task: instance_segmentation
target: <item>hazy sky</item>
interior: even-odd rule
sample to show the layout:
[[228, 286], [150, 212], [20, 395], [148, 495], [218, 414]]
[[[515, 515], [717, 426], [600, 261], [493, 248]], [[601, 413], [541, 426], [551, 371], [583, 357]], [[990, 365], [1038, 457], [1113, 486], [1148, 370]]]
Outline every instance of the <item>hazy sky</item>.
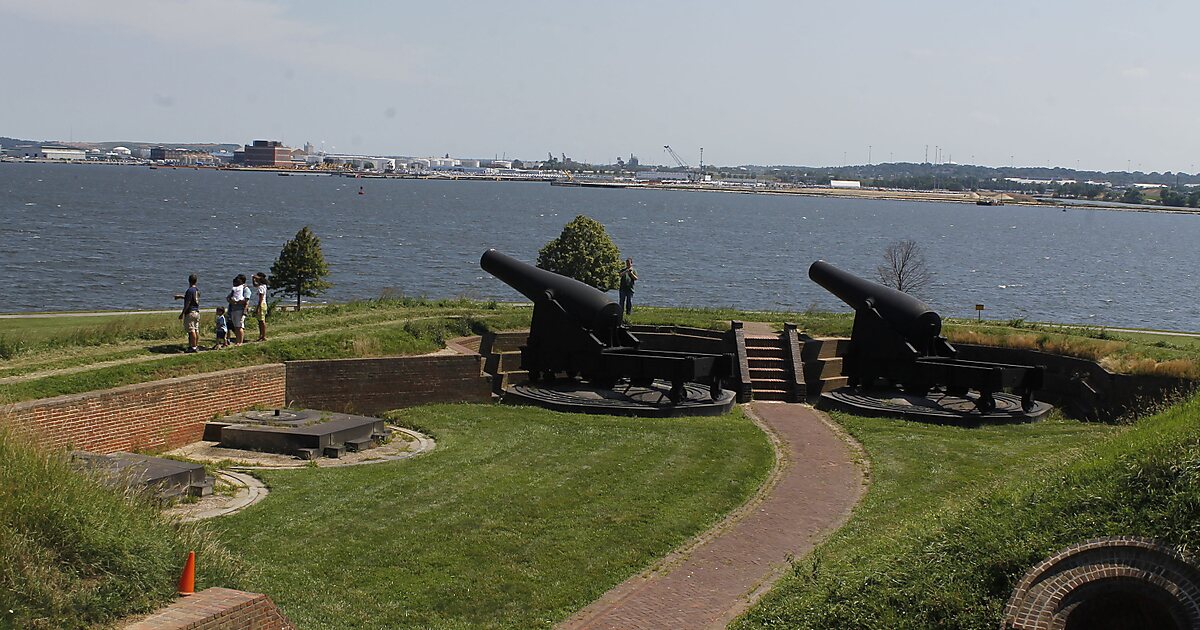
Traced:
[[1056, 165], [1117, 170], [1196, 170], [1200, 140], [1200, 2], [905, 1], [877, 2], [527, 2], [519, 0], [389, 3], [249, 0], [0, 0], [4, 50], [0, 55], [0, 135], [41, 139], [244, 142], [256, 138], [280, 139], [296, 147], [307, 141], [341, 152], [544, 159], [548, 151], [598, 163], [635, 152], [645, 163], [667, 163], [662, 145], [669, 144], [694, 165], [702, 146], [706, 163], [839, 165], [871, 161], [920, 161], [941, 145], [943, 159], [991, 165]]

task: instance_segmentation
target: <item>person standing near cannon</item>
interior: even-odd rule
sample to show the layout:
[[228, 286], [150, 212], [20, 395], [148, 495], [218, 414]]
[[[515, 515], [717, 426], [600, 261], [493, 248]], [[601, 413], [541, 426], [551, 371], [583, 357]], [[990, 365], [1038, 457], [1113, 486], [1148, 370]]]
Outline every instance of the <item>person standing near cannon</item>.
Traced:
[[638, 275], [633, 267], [633, 259], [628, 257], [625, 261], [625, 267], [620, 271], [619, 282], [619, 305], [622, 312], [626, 315], [630, 315], [632, 311], [632, 298], [634, 291], [634, 285], [638, 279]]

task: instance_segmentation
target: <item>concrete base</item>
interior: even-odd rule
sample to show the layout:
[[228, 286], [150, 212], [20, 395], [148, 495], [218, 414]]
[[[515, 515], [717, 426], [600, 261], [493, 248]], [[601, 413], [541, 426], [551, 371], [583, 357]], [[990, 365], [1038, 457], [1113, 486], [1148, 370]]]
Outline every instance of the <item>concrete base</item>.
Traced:
[[212, 480], [206, 477], [204, 466], [200, 464], [123, 452], [101, 455], [76, 451], [72, 456], [86, 467], [97, 470], [117, 483], [142, 487], [168, 498], [184, 495], [200, 496], [212, 493]]
[[863, 390], [847, 387], [824, 393], [817, 400], [816, 407], [825, 410], [837, 410], [864, 416], [887, 416], [928, 422], [970, 425], [1011, 422], [1029, 422], [1039, 420], [1054, 407], [1046, 403], [1035, 400], [1033, 408], [1027, 411], [1022, 408], [1020, 396], [1004, 393], [995, 393], [996, 409], [985, 414], [975, 409], [975, 401], [978, 397], [977, 393], [971, 392], [964, 398], [949, 395], [939, 391], [933, 391], [924, 397], [910, 395], [898, 390]]
[[676, 406], [669, 401], [670, 382], [656, 381], [648, 387], [633, 386], [626, 382], [619, 383], [613, 390], [597, 388], [585, 382], [564, 379], [549, 382], [523, 383], [507, 387], [502, 398], [503, 403], [533, 405], [564, 412], [647, 417], [666, 417], [708, 415], [721, 415], [730, 411], [735, 402], [735, 393], [725, 389], [715, 402], [709, 397], [709, 386], [688, 382], [684, 387], [684, 399]]
[[215, 433], [221, 447], [284, 454], [310, 460], [319, 454], [329, 457], [339, 457], [347, 442], [374, 445], [373, 435], [387, 435], [384, 421], [378, 418], [307, 410], [281, 410], [253, 411], [226, 417], [211, 423], [206, 428], [206, 434]]

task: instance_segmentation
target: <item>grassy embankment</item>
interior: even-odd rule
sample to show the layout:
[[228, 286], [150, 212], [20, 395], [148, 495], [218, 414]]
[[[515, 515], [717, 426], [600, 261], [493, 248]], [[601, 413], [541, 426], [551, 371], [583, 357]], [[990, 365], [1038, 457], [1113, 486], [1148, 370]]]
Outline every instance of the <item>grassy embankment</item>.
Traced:
[[[471, 334], [487, 327], [517, 327], [528, 324], [529, 308], [468, 302], [403, 300], [399, 301], [367, 301], [306, 311], [279, 313], [270, 323], [268, 342], [184, 355], [181, 328], [174, 315], [129, 315], [110, 322], [95, 323], [92, 318], [0, 319], [0, 337], [9, 349], [9, 360], [0, 363], [0, 402], [11, 402], [98, 389], [170, 377], [295, 359], [336, 358], [426, 353], [441, 348], [447, 338]], [[205, 320], [203, 330], [212, 326]]]
[[198, 577], [198, 588], [210, 585], [239, 586], [249, 568], [220, 546], [211, 532], [198, 527], [170, 525], [159, 514], [158, 507], [135, 493], [122, 493], [71, 467], [64, 454], [47, 454], [0, 430], [0, 628], [45, 629], [83, 628], [112, 621], [129, 614], [147, 611], [171, 598], [187, 551], [196, 549], [205, 569]]
[[[404, 299], [362, 301], [319, 309], [277, 313], [270, 323], [270, 342], [192, 355], [185, 354], [179, 323], [173, 314], [148, 314], [93, 318], [0, 319], [0, 403], [94, 390], [150, 380], [295, 359], [360, 357], [423, 353], [441, 348], [445, 339], [479, 332], [527, 327], [531, 309], [523, 306], [455, 300], [434, 301]], [[1111, 333], [1102, 329], [1063, 329], [1015, 321], [1006, 323], [947, 322], [946, 331], [952, 341], [1044, 350], [1098, 360], [1116, 372], [1200, 377], [1200, 340], [1154, 334]], [[644, 324], [674, 324], [719, 329], [727, 328], [730, 319], [767, 322], [780, 326], [785, 320], [794, 322], [811, 335], [848, 335], [852, 319], [848, 314], [819, 313], [749, 312], [735, 310], [641, 307], [631, 321]], [[206, 319], [202, 329], [207, 338], [210, 322]]]
[[[967, 480], [960, 465], [938, 452], [923, 465], [909, 456], [893, 460], [898, 450], [927, 451], [929, 447], [917, 441], [922, 430], [912, 425], [893, 425], [890, 436], [871, 425], [878, 421], [838, 417], [866, 447], [875, 469], [875, 482], [850, 524], [808, 559], [797, 564], [793, 573], [734, 627], [743, 630], [758, 628], [996, 628], [1012, 587], [1033, 564], [1066, 546], [1098, 536], [1131, 535], [1157, 538], [1195, 552], [1200, 542], [1200, 398], [1196, 397], [1126, 428], [1089, 427], [1073, 436], [1056, 435], [1055, 425], [1030, 425], [1050, 446], [1042, 455], [979, 484], [961, 483], [929, 489], [926, 477]], [[891, 516], [893, 510], [913, 516]]]
[[[256, 569], [241, 585], [271, 592], [306, 628], [355, 619], [389, 619], [394, 625], [524, 627], [551, 624], [646, 565], [745, 499], [758, 484], [770, 462], [762, 435], [740, 418], [663, 421], [600, 419], [509, 408], [448, 406], [405, 411], [399, 420], [434, 433], [440, 445], [430, 456], [373, 467], [268, 472], [272, 497], [242, 514], [210, 525]], [[1059, 542], [1102, 521], [1115, 530], [1137, 520], [1137, 513], [1124, 513], [1125, 521], [1081, 518], [1075, 529], [1057, 527], [1063, 513], [1091, 514], [1087, 497], [1123, 488], [1094, 488], [1072, 495], [1078, 483], [1038, 471], [1045, 460], [1063, 461], [1088, 443], [1125, 429], [1063, 421], [967, 429], [840, 416], [836, 419], [866, 446], [875, 482], [851, 522], [741, 623], [746, 627], [794, 626], [802, 617], [821, 627], [892, 626], [901, 614], [946, 627], [989, 616], [1005, 592], [991, 563], [1000, 557], [1017, 574]], [[290, 358], [421, 351], [439, 346], [439, 339], [484, 326], [511, 328], [527, 325], [528, 308], [483, 305], [371, 302], [283, 316], [272, 325], [274, 341], [235, 350], [155, 359], [152, 373], [124, 372], [129, 366], [94, 367], [87, 382], [70, 375], [29, 380], [57, 389], [124, 382]], [[161, 339], [107, 339], [99, 348], [63, 339], [88, 339], [65, 323], [45, 332], [40, 341], [32, 334], [14, 362], [79, 360], [73, 365], [94, 366], [97, 357], [128, 344], [131, 352], [150, 353], [158, 346], [177, 346], [177, 320], [166, 320]], [[796, 321], [813, 334], [845, 334], [851, 320], [843, 315], [764, 313], [686, 309], [640, 309], [634, 321], [723, 328], [731, 318], [776, 322]], [[1079, 353], [1105, 348], [1108, 356], [1194, 357], [1194, 341], [1148, 335], [1114, 340], [1101, 331], [1045, 332], [1045, 340], [1067, 339]], [[56, 549], [76, 546], [101, 526], [70, 530], [60, 542], [22, 561], [20, 546], [9, 542], [0, 563], [25, 568], [9, 575], [21, 580], [86, 562], [78, 555], [56, 556]], [[148, 605], [146, 597], [124, 592], [69, 603], [95, 620]], [[179, 547], [149, 553], [166, 570], [132, 569], [169, 593]], [[1159, 477], [1180, 461], [1179, 451], [1150, 453], [1143, 441], [1122, 447], [1127, 460], [1145, 455]], [[1031, 334], [1027, 324], [1010, 326], [950, 325], [949, 334], [991, 334], [1003, 339]], [[34, 595], [14, 602], [30, 619], [65, 607]], [[1047, 537], [1011, 541], [993, 530], [989, 518], [1018, 533], [1048, 522]], [[1044, 480], [1055, 502], [1032, 501], [1033, 513], [1016, 512]], [[39, 536], [35, 524], [23, 521], [10, 526], [12, 541]], [[961, 530], [982, 551], [975, 561], [972, 546], [957, 542]], [[1026, 485], [1012, 490], [1002, 480], [1019, 475]], [[1136, 483], [1129, 482], [1123, 498], [1138, 502]], [[925, 571], [953, 584], [944, 593]], [[180, 534], [160, 529], [154, 537], [175, 541]], [[116, 336], [136, 327], [122, 318]], [[1195, 403], [1165, 415], [1195, 413]], [[126, 520], [125, 507], [103, 518]], [[17, 488], [14, 495], [33, 496], [30, 488]], [[239, 585], [218, 575], [213, 583]], [[1134, 436], [1158, 418], [1129, 431]], [[900, 603], [905, 593], [926, 593]]]

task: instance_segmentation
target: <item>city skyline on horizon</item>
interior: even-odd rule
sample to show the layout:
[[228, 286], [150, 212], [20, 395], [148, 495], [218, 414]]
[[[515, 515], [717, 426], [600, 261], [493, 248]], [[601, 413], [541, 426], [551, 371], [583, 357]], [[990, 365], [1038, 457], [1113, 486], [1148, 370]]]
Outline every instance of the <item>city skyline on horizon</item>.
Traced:
[[135, 0], [104, 6], [71, 0], [34, 3], [0, 0], [0, 12], [11, 26], [13, 53], [0, 62], [12, 84], [28, 86], [29, 97], [0, 102], [0, 114], [14, 137], [98, 142], [144, 138], [213, 140], [267, 138], [351, 154], [490, 156], [543, 160], [548, 152], [602, 165], [635, 153], [644, 163], [672, 165], [661, 145], [669, 144], [693, 167], [703, 146], [706, 164], [811, 166], [817, 168], [901, 162], [1061, 168], [1101, 171], [1198, 172], [1190, 149], [1200, 138], [1186, 105], [1200, 96], [1200, 74], [1189, 67], [1186, 26], [1200, 16], [1200, 6], [1160, 1], [1133, 12], [1114, 2], [964, 6], [935, 1], [900, 7], [878, 2], [857, 3], [861, 10], [765, 1], [730, 7], [716, 3], [617, 4], [604, 13], [540, 2], [401, 7], [371, 6], [348, 11], [307, 1], [221, 0], [210, 2]]
[[[880, 161], [841, 164], [792, 164], [757, 162], [749, 162], [737, 164], [715, 164], [707, 162], [703, 165], [717, 168], [764, 167], [826, 169], [856, 168], [894, 164], [906, 164], [939, 166], [943, 165], [997, 169], [1037, 169], [1068, 170], [1080, 172], [1114, 173], [1175, 174], [1190, 176], [1200, 175], [1200, 172], [1192, 172], [1180, 169], [1151, 170], [1129, 169], [1090, 169], [1086, 167], [1061, 164], [1028, 164], [994, 165], [955, 161], [951, 160], [949, 154], [941, 161], [928, 160]], [[20, 138], [20, 140], [68, 146], [125, 143], [137, 145], [173, 147], [178, 146], [220, 146], [229, 145], [242, 146], [251, 142], [193, 141], [163, 141], [96, 139], [65, 140], [57, 138], [36, 139], [32, 138]], [[361, 153], [346, 153], [325, 149], [322, 145], [312, 144], [317, 153], [327, 153], [331, 155], [358, 155], [370, 157], [399, 157], [419, 159], [438, 158], [444, 155], [456, 159], [499, 160], [517, 160], [529, 162], [542, 162], [545, 158], [498, 154], [491, 156], [467, 154], [422, 154], [387, 151]], [[642, 166], [678, 168], [666, 160], [659, 162], [646, 160], [635, 154], [626, 154], [636, 156]], [[292, 149], [302, 149], [312, 141], [308, 141], [292, 144], [282, 139], [284, 145]], [[580, 164], [602, 166], [612, 165], [617, 162], [584, 162]], [[699, 163], [687, 162], [688, 168], [697, 168]], [[276, 138], [255, 138], [255, 140], [280, 140]]]

